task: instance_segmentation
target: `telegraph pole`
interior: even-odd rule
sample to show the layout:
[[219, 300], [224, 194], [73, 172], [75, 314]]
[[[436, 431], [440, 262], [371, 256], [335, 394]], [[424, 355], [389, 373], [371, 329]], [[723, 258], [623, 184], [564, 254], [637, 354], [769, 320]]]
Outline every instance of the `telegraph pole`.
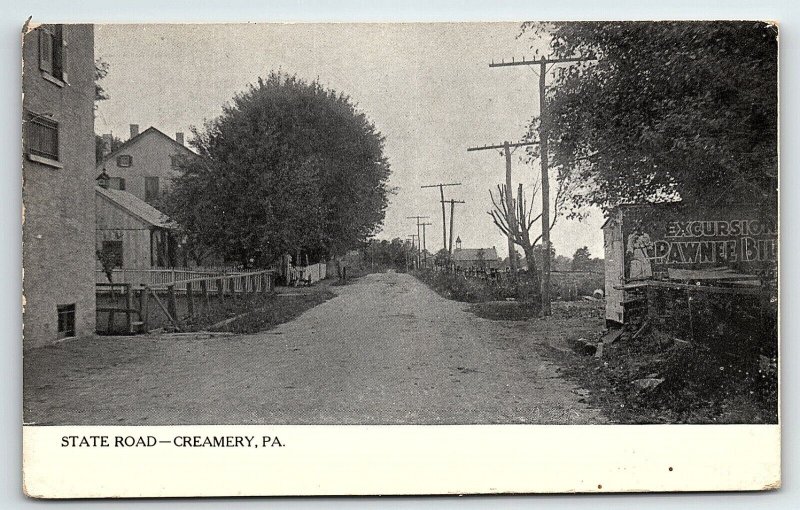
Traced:
[[543, 56], [539, 59], [528, 60], [524, 58], [518, 62], [512, 58], [511, 62], [502, 61], [498, 63], [492, 62], [488, 67], [523, 66], [539, 65], [539, 128], [541, 175], [542, 205], [542, 252], [543, 256], [542, 267], [542, 309], [543, 315], [551, 315], [550, 292], [550, 231], [548, 151], [548, 140], [546, 106], [546, 80], [547, 66], [566, 63], [573, 63], [594, 60], [580, 57], [552, 59], [547, 59]]
[[427, 260], [426, 237], [426, 226], [429, 226], [433, 224], [431, 223], [421, 223], [420, 225], [422, 228], [422, 251], [424, 255], [424, 261], [427, 268]]
[[443, 248], [447, 250], [447, 243], [446, 220], [446, 215], [444, 201], [443, 187], [448, 186], [454, 186], [461, 185], [461, 183], [450, 183], [446, 184], [441, 184], [425, 185], [420, 188], [428, 188], [439, 187], [440, 191], [440, 197], [442, 205], [443, 239]]
[[[415, 234], [410, 234], [410, 235], [412, 242], [412, 250], [417, 249], [416, 251], [419, 252], [419, 246], [418, 239], [419, 241], [419, 236]], [[419, 266], [419, 253], [417, 253], [417, 263], [416, 267], [418, 270]], [[415, 237], [417, 241], [415, 244]]]
[[424, 238], [420, 236], [420, 227], [424, 224], [420, 223], [420, 219], [428, 219], [430, 216], [410, 216], [406, 219], [416, 219], [417, 231], [417, 241], [418, 254], [417, 258], [418, 262], [418, 267], [422, 259], [421, 258], [422, 248], [420, 244], [420, 240]]
[[511, 148], [534, 145], [538, 142], [526, 142], [510, 143], [506, 141], [499, 145], [467, 148], [467, 152], [484, 150], [503, 149], [501, 154], [505, 156], [506, 168], [506, 205], [508, 213], [508, 224], [510, 231], [508, 237], [508, 242], [509, 262], [512, 271], [515, 275], [518, 268], [515, 246], [514, 237], [517, 233], [517, 226], [515, 210], [513, 202], [511, 159]]
[[454, 227], [454, 216], [455, 204], [464, 204], [464, 201], [451, 199], [443, 201], [443, 203], [450, 203], [450, 229], [449, 244], [447, 248], [448, 253], [452, 254], [453, 237]]

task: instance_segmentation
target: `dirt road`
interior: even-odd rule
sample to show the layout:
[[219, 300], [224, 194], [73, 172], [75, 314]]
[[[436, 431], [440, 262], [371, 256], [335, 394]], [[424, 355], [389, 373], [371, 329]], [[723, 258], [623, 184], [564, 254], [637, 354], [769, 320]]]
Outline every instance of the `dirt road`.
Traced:
[[338, 296], [271, 330], [256, 334], [220, 338], [168, 340], [144, 336], [71, 341], [55, 348], [39, 349], [25, 355], [25, 421], [43, 424], [366, 424], [603, 423], [605, 418], [582, 402], [583, 391], [559, 375], [557, 367], [545, 357], [549, 345], [564, 339], [556, 321], [545, 327], [545, 321], [513, 322], [484, 320], [467, 311], [468, 305], [444, 299], [408, 274], [385, 273], [366, 276], [353, 284], [335, 288]]

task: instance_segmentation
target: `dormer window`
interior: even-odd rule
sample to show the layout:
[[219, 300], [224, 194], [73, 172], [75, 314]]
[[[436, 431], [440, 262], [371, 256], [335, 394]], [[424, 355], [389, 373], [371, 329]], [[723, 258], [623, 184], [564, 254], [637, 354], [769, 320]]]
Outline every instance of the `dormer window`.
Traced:
[[132, 166], [132, 156], [130, 155], [121, 155], [117, 157], [117, 166], [120, 167], [128, 167]]

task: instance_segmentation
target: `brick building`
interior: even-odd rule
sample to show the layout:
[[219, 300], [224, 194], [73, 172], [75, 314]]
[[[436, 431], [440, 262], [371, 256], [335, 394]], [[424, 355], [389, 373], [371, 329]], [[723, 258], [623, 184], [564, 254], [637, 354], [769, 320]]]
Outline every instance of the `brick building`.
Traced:
[[95, 259], [94, 166], [95, 151], [94, 130], [94, 35], [92, 25], [42, 25], [25, 33], [23, 41], [23, 192], [24, 215], [23, 237], [24, 295], [23, 328], [25, 348], [47, 345], [63, 338], [93, 334], [95, 330], [95, 299], [94, 276]]
[[151, 204], [156, 203], [161, 195], [169, 189], [172, 179], [179, 175], [178, 165], [180, 158], [194, 156], [193, 152], [185, 146], [183, 133], [176, 133], [175, 140], [152, 126], [140, 133], [138, 124], [130, 124], [130, 138], [115, 150], [105, 155], [95, 168], [97, 176], [104, 171], [110, 178], [110, 188], [126, 191]]

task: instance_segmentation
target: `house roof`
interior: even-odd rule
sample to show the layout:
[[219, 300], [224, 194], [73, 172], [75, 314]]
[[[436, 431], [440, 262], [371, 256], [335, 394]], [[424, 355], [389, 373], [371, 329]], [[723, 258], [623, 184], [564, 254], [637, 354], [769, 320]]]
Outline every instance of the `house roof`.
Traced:
[[97, 194], [104, 197], [130, 214], [153, 226], [168, 229], [174, 229], [178, 227], [172, 220], [160, 211], [141, 199], [125, 191], [112, 189], [108, 189], [97, 186], [95, 188]]
[[454, 250], [451, 259], [456, 262], [461, 261], [474, 261], [479, 260], [478, 252], [483, 250], [483, 259], [487, 261], [493, 260], [497, 260], [498, 256], [495, 247], [490, 248], [478, 248], [474, 249], [470, 248]]
[[198, 155], [187, 147], [179, 143], [172, 138], [156, 128], [151, 126], [134, 137], [133, 137], [126, 141], [116, 149], [105, 156], [95, 167], [101, 167], [121, 153], [143, 139], [147, 134], [156, 134], [168, 140], [177, 147], [179, 147], [185, 151], [188, 155]]

